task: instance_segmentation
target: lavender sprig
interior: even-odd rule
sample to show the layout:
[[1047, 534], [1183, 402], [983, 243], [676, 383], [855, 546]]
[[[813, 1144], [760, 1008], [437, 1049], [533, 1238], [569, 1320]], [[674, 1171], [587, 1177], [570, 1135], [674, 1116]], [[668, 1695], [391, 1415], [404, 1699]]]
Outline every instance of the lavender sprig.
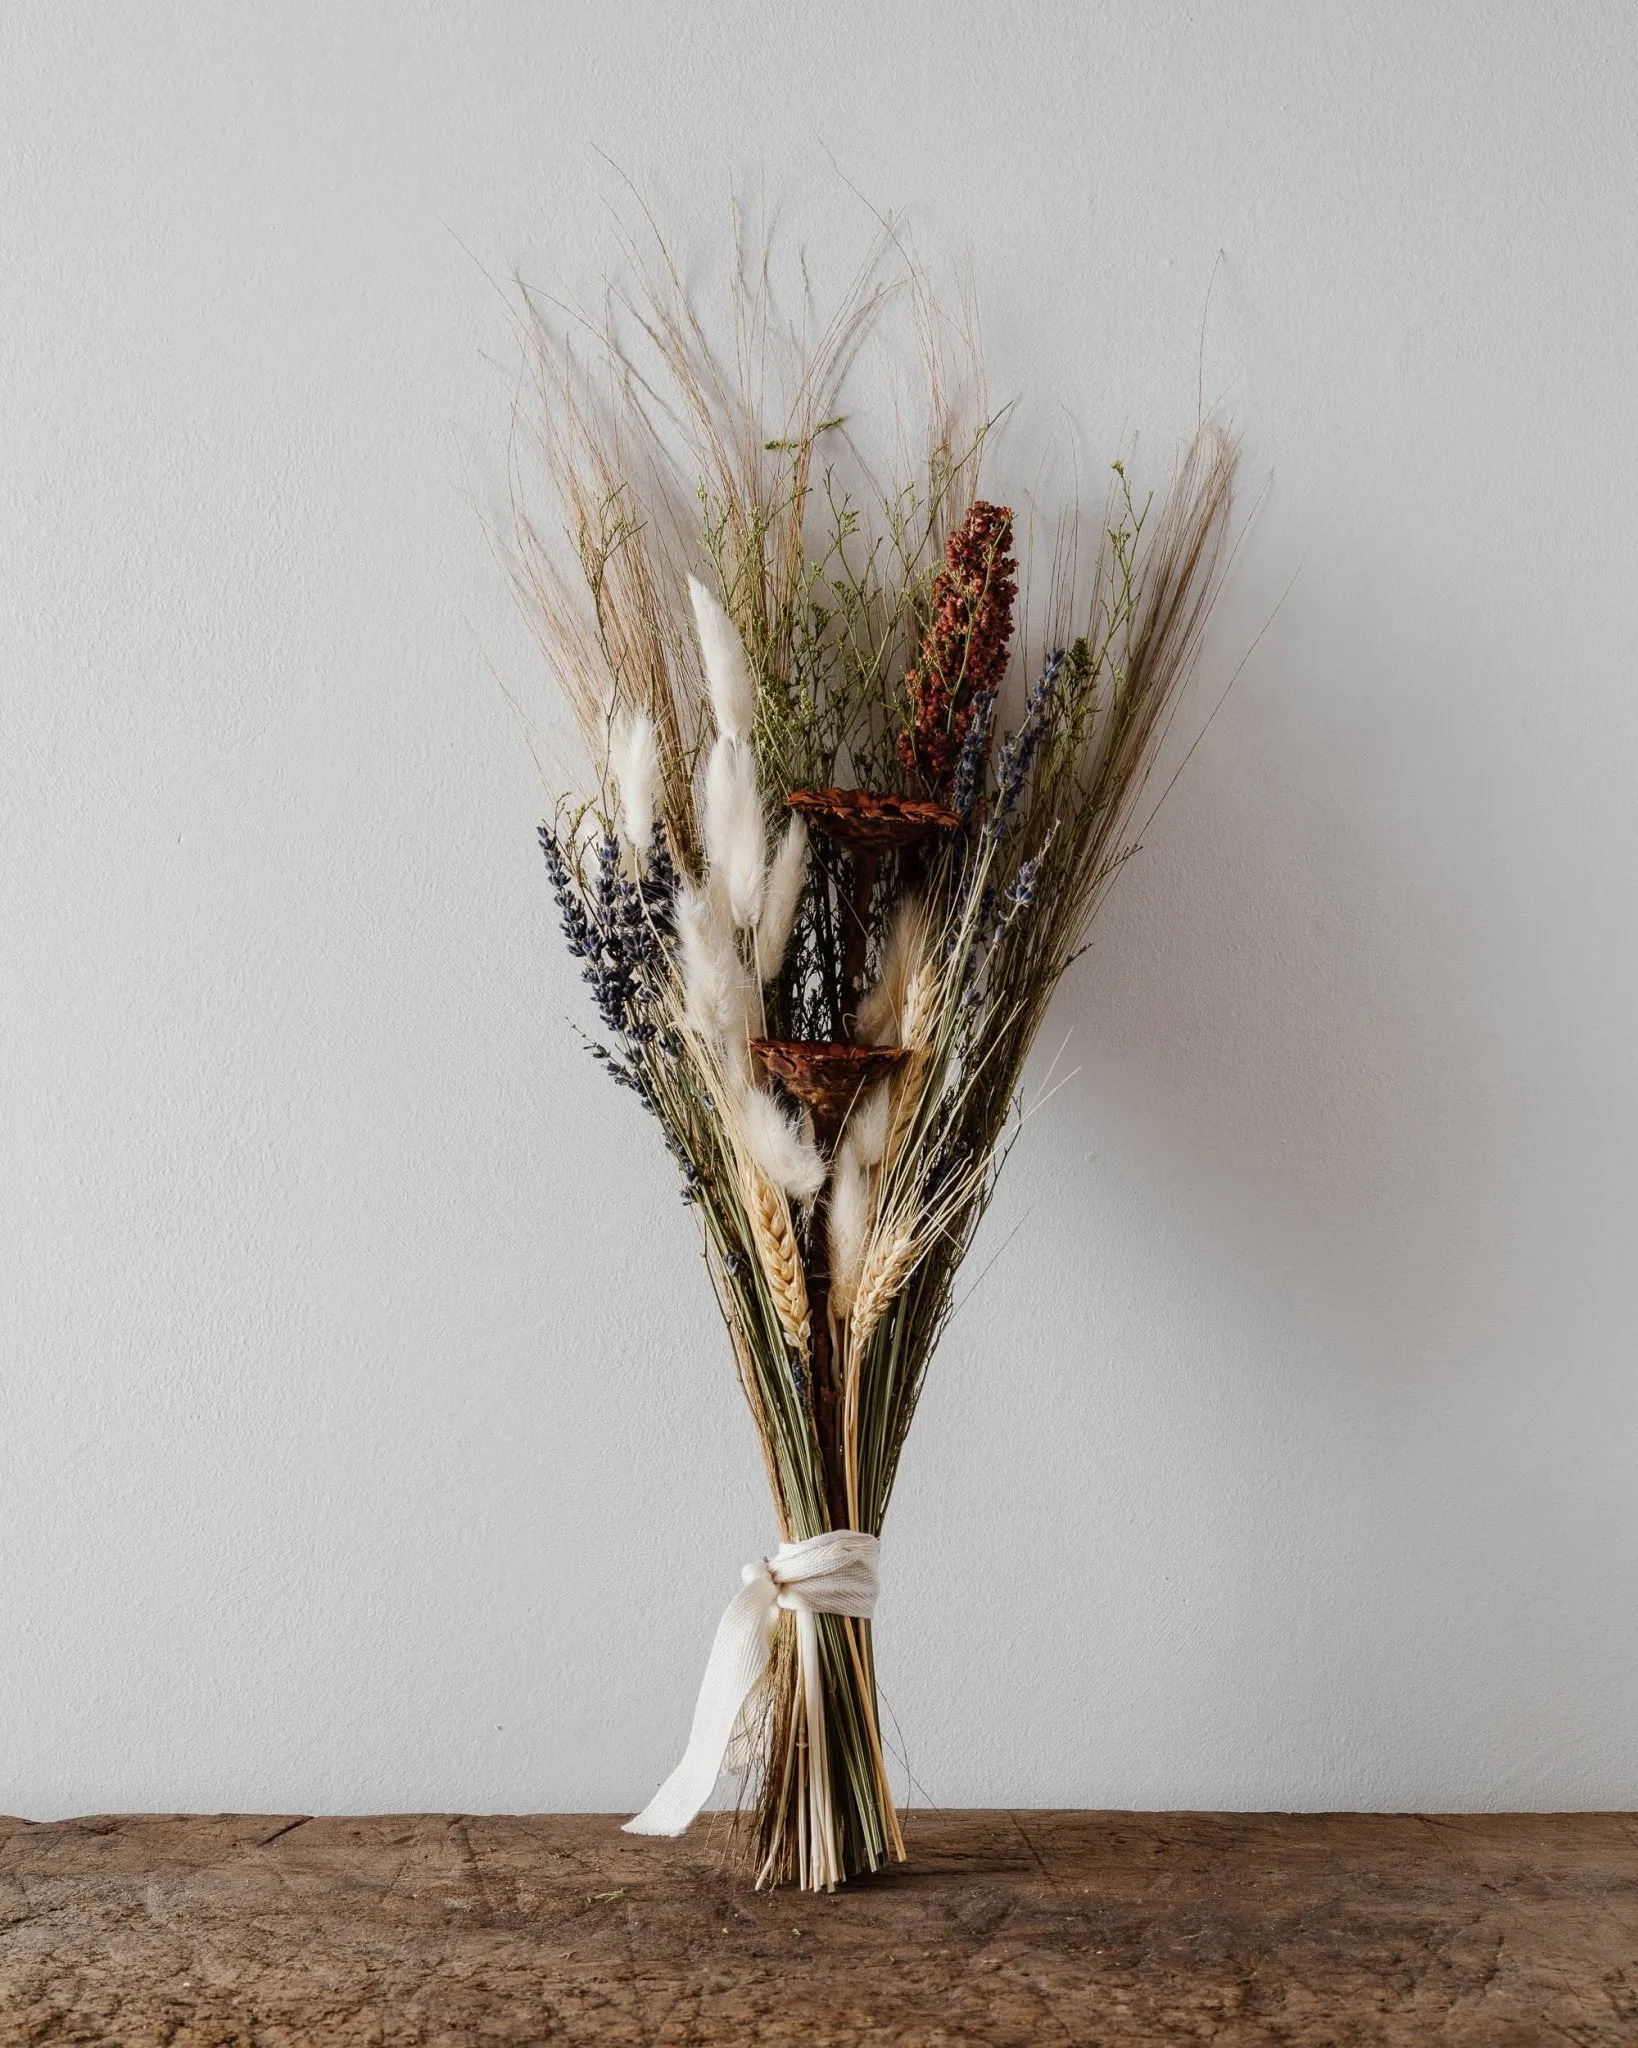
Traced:
[[[664, 964], [675, 878], [668, 857], [648, 889], [623, 873], [619, 843], [607, 833], [598, 842], [590, 888], [582, 886], [555, 832], [543, 824], [538, 834], [570, 954], [579, 959], [601, 1021], [635, 1050], [654, 1039], [657, 1029], [648, 1016]], [[615, 1078], [646, 1097], [647, 1091], [633, 1067], [607, 1059]]]
[[1001, 823], [1016, 809], [1028, 776], [1048, 728], [1055, 689], [1065, 658], [1062, 649], [1054, 651], [1026, 701], [1025, 716], [1019, 729], [1004, 740], [997, 763], [997, 790], [991, 818], [992, 829], [998, 834]]
[[645, 865], [638, 886], [652, 926], [663, 940], [675, 936], [675, 904], [680, 878], [671, 853], [664, 823], [656, 819]]
[[550, 884], [560, 915], [562, 929], [571, 957], [589, 959], [595, 950], [595, 937], [581, 901], [560, 843], [549, 826], [542, 824], [538, 829], [538, 836], [547, 867]]
[[1042, 859], [1039, 854], [1021, 864], [1017, 877], [1004, 894], [1003, 927], [1020, 911], [1028, 907], [1032, 902]]
[[952, 784], [951, 804], [964, 825], [969, 822], [983, 792], [991, 745], [997, 691], [991, 688], [975, 695], [971, 703], [971, 722], [963, 739]]

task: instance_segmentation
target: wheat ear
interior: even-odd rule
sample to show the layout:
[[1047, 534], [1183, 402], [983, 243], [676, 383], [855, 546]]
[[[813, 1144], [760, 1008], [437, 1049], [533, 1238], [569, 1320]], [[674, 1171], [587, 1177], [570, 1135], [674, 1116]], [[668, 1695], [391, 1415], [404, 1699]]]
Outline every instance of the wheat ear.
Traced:
[[892, 1084], [892, 1106], [883, 1158], [884, 1175], [899, 1157], [919, 1107], [941, 1008], [940, 976], [932, 963], [924, 962], [911, 973], [904, 1002], [902, 1043], [910, 1050]]
[[924, 1250], [927, 1242], [911, 1221], [903, 1221], [896, 1229], [875, 1231], [866, 1250], [850, 1315], [849, 1340], [853, 1355], [857, 1357], [899, 1293]]
[[808, 1359], [811, 1337], [809, 1306], [802, 1263], [786, 1196], [754, 1162], [746, 1162], [745, 1205], [766, 1283], [787, 1341], [802, 1361]]

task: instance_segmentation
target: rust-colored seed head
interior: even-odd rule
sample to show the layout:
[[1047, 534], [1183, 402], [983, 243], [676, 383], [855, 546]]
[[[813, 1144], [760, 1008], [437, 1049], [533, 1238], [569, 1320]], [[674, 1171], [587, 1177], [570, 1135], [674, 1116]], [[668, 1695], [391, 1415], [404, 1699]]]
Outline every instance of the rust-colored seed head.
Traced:
[[907, 678], [912, 720], [898, 742], [902, 764], [935, 789], [948, 789], [972, 717], [974, 699], [994, 690], [1002, 679], [1010, 646], [1017, 585], [1010, 509], [977, 500], [947, 544], [945, 565], [934, 579], [931, 594], [932, 617], [915, 664]]

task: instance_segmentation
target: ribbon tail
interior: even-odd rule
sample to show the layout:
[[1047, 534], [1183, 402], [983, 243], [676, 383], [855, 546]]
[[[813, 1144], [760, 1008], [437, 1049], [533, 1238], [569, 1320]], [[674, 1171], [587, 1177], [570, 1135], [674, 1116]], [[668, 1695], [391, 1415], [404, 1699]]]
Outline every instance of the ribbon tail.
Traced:
[[680, 1836], [711, 1796], [742, 1709], [767, 1669], [770, 1628], [776, 1609], [777, 1589], [765, 1572], [760, 1572], [732, 1598], [718, 1625], [697, 1700], [687, 1748], [681, 1760], [642, 1812], [624, 1824], [624, 1831], [639, 1835]]

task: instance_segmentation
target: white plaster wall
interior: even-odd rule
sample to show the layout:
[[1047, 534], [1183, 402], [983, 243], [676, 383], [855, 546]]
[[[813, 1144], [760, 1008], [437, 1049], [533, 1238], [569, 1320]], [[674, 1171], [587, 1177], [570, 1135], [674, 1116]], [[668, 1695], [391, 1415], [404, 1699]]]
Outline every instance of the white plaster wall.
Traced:
[[0, 1807], [40, 1817], [94, 1808], [631, 1808], [674, 1758], [717, 1607], [768, 1537], [755, 1455], [682, 1209], [649, 1128], [576, 1051], [566, 1018], [583, 1014], [538, 869], [532, 777], [484, 663], [530, 687], [531, 656], [461, 493], [499, 479], [508, 331], [474, 260], [589, 290], [609, 255], [604, 150], [652, 190], [684, 251], [717, 251], [730, 181], [765, 181], [832, 276], [869, 235], [847, 181], [907, 216], [937, 260], [972, 254], [999, 395], [1072, 410], [1090, 448], [1163, 451], [1192, 420], [1206, 284], [1205, 387], [1244, 425], [1250, 483], [1273, 477], [1210, 653], [1219, 682], [1297, 578], [1055, 1013], [1080, 1069], [1018, 1156], [984, 1237], [996, 1261], [941, 1354], [889, 1526], [884, 1682], [924, 1797], [943, 1803], [1432, 1808], [1638, 1805], [1638, 1065], [1638, 409], [1635, 392], [1638, 18], [1626, 5], [944, 5], [147, 4], [10, 0], [0, 43]]

